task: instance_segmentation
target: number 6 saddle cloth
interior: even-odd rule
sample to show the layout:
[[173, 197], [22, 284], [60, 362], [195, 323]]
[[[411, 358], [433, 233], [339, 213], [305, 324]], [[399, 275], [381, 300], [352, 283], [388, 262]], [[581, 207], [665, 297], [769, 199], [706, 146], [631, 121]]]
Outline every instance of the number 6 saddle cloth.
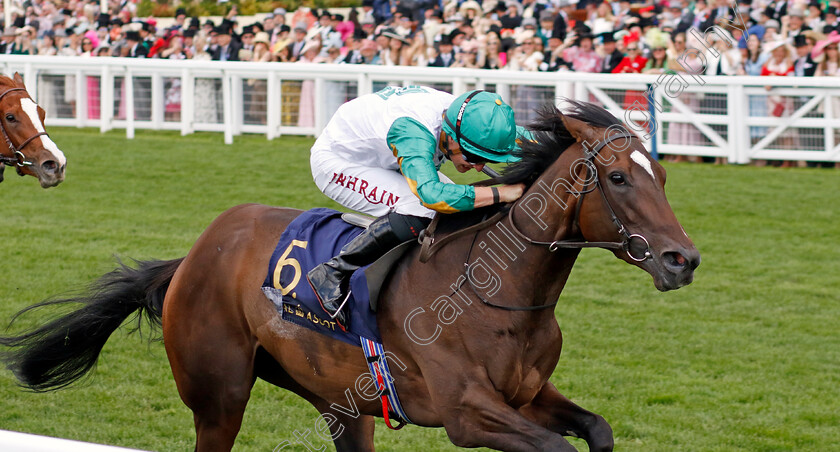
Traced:
[[[386, 422], [391, 429], [390, 419], [395, 419], [401, 424], [410, 423], [399, 402], [389, 369], [376, 320], [376, 313], [371, 309], [369, 289], [365, 271], [368, 267], [362, 267], [353, 274], [350, 281], [351, 294], [344, 309], [349, 311], [348, 331], [344, 332], [322, 308], [306, 278], [307, 271], [338, 254], [343, 246], [361, 233], [363, 228], [344, 222], [339, 211], [323, 208], [317, 208], [304, 212], [289, 224], [281, 236], [269, 262], [268, 273], [261, 288], [268, 299], [273, 303], [283, 319], [352, 345], [361, 347], [372, 375], [380, 390]], [[397, 260], [403, 253], [399, 249], [391, 251]], [[402, 249], [417, 244], [413, 242], [401, 245]]]
[[360, 234], [364, 230], [342, 220], [340, 212], [325, 208], [317, 208], [304, 212], [289, 224], [281, 236], [269, 262], [268, 273], [263, 284], [263, 291], [274, 304], [283, 319], [353, 345], [360, 346], [360, 336], [381, 343], [381, 338], [376, 322], [376, 313], [370, 309], [368, 288], [364, 270], [368, 267], [359, 268], [350, 279], [351, 295], [344, 308], [349, 314], [348, 332], [344, 332], [322, 308], [306, 278], [308, 271], [338, 254], [344, 245]]

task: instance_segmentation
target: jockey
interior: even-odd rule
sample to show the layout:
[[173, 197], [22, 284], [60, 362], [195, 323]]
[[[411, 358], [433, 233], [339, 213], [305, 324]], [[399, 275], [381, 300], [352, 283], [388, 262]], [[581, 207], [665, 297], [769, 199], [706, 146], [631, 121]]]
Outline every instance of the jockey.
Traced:
[[401, 243], [417, 238], [436, 212], [452, 213], [519, 199], [524, 190], [524, 184], [481, 187], [456, 184], [438, 170], [446, 157], [461, 174], [470, 170], [482, 171], [487, 162], [508, 163], [518, 160], [511, 154], [516, 148], [516, 138], [528, 132], [514, 124], [514, 111], [496, 94], [484, 91], [470, 91], [458, 97], [426, 87], [411, 86], [407, 87], [388, 87], [376, 93], [361, 96], [342, 105], [337, 111], [311, 149], [311, 168], [316, 185], [327, 196], [348, 208], [378, 217], [365, 231], [344, 246], [339, 255], [311, 270], [307, 278], [322, 306], [344, 330], [347, 325], [347, 314], [341, 310], [349, 294], [349, 278], [355, 270], [371, 263]]

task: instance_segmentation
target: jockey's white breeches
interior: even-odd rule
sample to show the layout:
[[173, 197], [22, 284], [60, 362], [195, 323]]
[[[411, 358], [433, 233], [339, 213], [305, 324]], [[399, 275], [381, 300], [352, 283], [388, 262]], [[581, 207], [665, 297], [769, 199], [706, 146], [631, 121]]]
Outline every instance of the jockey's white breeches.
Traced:
[[[382, 216], [393, 210], [400, 214], [432, 218], [436, 212], [423, 206], [418, 198], [411, 190], [405, 178], [396, 170], [377, 167], [364, 166], [330, 151], [328, 140], [317, 140], [311, 151], [310, 164], [313, 177], [318, 188], [327, 196], [347, 208], [376, 217]], [[438, 176], [442, 182], [453, 183], [448, 177], [438, 171]]]

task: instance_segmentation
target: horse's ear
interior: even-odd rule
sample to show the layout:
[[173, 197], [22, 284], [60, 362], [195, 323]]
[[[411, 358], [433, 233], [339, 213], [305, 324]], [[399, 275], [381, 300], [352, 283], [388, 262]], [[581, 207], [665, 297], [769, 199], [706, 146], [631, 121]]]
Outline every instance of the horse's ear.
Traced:
[[17, 72], [16, 71], [13, 78], [17, 85], [21, 87], [25, 87], [23, 79], [19, 73]]
[[575, 119], [561, 113], [560, 116], [562, 122], [564, 126], [569, 132], [578, 142], [583, 143], [585, 142], [594, 143], [598, 141], [596, 128], [580, 120]]

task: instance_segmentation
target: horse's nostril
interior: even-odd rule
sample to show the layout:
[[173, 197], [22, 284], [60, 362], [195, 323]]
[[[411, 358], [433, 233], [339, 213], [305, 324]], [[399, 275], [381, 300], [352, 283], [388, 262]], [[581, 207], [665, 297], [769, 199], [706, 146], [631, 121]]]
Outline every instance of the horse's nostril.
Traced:
[[698, 267], [700, 262], [700, 255], [694, 250], [690, 249], [686, 249], [681, 251], [673, 251], [662, 253], [662, 260], [665, 265], [673, 270], [678, 271], [690, 270], [692, 271]]
[[58, 170], [58, 165], [55, 161], [49, 160], [44, 162], [43, 162], [42, 166], [44, 170], [48, 171], [49, 172], [55, 172], [57, 168]]
[[681, 254], [677, 252], [667, 252], [663, 254], [663, 259], [665, 263], [669, 266], [677, 268], [683, 268], [687, 266], [688, 260]]

